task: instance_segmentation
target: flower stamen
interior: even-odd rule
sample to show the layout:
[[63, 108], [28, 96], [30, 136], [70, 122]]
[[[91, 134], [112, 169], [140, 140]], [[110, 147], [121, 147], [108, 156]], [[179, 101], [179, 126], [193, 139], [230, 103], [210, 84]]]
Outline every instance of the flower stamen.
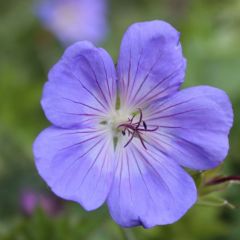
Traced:
[[[122, 135], [125, 136], [127, 131], [128, 136], [131, 136], [127, 143], [123, 146], [125, 147], [128, 146], [131, 141], [132, 141], [134, 137], [138, 137], [142, 144], [145, 149], [147, 149], [147, 148], [144, 142], [143, 135], [142, 137], [143, 132], [153, 132], [157, 130], [158, 128], [158, 126], [155, 127], [151, 129], [148, 129], [146, 122], [143, 120], [143, 116], [142, 111], [139, 107], [138, 112], [139, 110], [139, 119], [137, 122], [133, 122], [134, 119], [136, 115], [135, 113], [131, 118], [128, 118], [128, 121], [125, 123], [120, 124], [117, 128], [121, 128], [122, 130]], [[143, 129], [141, 126], [142, 123]]]

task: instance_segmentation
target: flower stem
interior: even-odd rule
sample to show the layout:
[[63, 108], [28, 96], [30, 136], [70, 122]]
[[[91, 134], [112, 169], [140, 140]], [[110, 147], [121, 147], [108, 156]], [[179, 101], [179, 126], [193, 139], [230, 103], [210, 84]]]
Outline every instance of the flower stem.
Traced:
[[240, 183], [240, 176], [227, 176], [223, 177], [218, 177], [214, 178], [204, 184], [207, 186], [220, 184], [222, 183], [231, 181], [235, 181]]
[[129, 229], [121, 228], [120, 226], [120, 230], [122, 234], [124, 240], [136, 240], [136, 239], [132, 231]]

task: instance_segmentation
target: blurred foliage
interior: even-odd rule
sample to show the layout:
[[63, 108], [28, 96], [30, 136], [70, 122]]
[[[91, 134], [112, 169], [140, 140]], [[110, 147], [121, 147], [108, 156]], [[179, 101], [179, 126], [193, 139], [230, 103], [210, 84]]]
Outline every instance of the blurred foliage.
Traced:
[[[190, 240], [240, 240], [240, 211], [227, 208], [218, 208], [200, 205], [193, 207], [179, 222], [168, 226], [156, 227], [150, 230], [146, 230], [140, 227], [132, 229], [122, 229], [115, 224], [109, 216], [106, 207], [91, 213], [84, 212], [79, 205], [67, 202], [64, 212], [54, 218], [47, 216], [40, 208], [30, 217], [24, 217], [19, 208], [19, 197], [21, 190], [28, 186], [41, 191], [49, 191], [38, 175], [35, 169], [31, 150], [31, 146], [34, 139], [43, 128], [49, 125], [44, 116], [39, 104], [43, 84], [46, 80], [49, 68], [56, 62], [63, 52], [63, 48], [51, 33], [44, 31], [33, 13], [33, 2], [29, 0], [9, 0], [0, 2], [0, 239], [7, 240], [77, 239], [96, 240], [120, 239], [137, 240], [145, 239]], [[240, 27], [240, 0], [193, 0], [109, 0], [109, 34], [103, 46], [111, 53], [116, 62], [120, 41], [125, 30], [133, 22], [156, 19], [163, 19], [173, 24], [181, 33], [181, 40], [188, 63], [187, 77], [184, 87], [195, 85], [212, 85], [223, 89], [228, 93], [233, 103], [235, 114], [235, 124], [231, 132], [230, 143], [231, 148], [223, 170], [225, 174], [240, 174], [240, 156], [239, 152], [240, 136], [239, 118], [240, 114], [239, 104], [240, 98]], [[203, 201], [209, 201], [217, 206], [224, 205], [220, 198], [226, 198], [235, 205], [240, 205], [240, 187], [236, 185], [229, 188], [223, 193], [219, 192], [208, 197]]]

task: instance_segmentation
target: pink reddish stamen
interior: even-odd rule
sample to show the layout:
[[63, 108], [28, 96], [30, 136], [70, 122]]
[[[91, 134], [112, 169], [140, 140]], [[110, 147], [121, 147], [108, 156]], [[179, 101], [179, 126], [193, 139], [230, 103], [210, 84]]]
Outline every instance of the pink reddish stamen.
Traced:
[[[143, 116], [142, 111], [140, 108], [138, 109], [140, 114], [139, 119], [137, 122], [133, 122], [135, 116], [132, 116], [132, 118], [128, 118], [128, 121], [119, 125], [118, 128], [123, 128], [122, 133], [125, 137], [127, 130], [128, 136], [131, 136], [128, 141], [124, 146], [124, 147], [128, 146], [131, 141], [133, 140], [134, 136], [137, 136], [141, 142], [144, 148], [147, 149], [146, 144], [145, 146], [144, 140], [142, 134], [142, 132], [153, 132], [157, 130], [158, 128], [158, 126], [155, 127], [151, 129], [148, 129], [145, 121], [143, 121]], [[143, 126], [143, 128], [141, 128], [141, 123]]]

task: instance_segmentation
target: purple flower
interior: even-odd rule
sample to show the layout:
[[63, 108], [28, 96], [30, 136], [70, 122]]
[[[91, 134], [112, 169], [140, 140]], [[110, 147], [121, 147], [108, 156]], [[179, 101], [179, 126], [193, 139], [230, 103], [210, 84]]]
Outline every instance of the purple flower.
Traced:
[[20, 203], [21, 209], [25, 215], [29, 216], [32, 215], [36, 208], [38, 204], [38, 198], [37, 194], [33, 191], [29, 190], [24, 190], [21, 194], [20, 199]]
[[52, 32], [65, 44], [70, 44], [80, 40], [88, 40], [93, 42], [98, 43], [103, 40], [106, 34], [106, 4], [105, 0], [44, 0], [37, 8], [38, 15], [43, 24], [46, 28]]
[[120, 225], [126, 227], [142, 225], [146, 228], [176, 222], [197, 200], [197, 192], [193, 179], [185, 172], [184, 167], [196, 170], [203, 170], [213, 168], [220, 164], [228, 153], [228, 136], [233, 120], [232, 106], [227, 96], [222, 90], [206, 86], [194, 87], [177, 91], [184, 80], [186, 62], [183, 56], [179, 38], [180, 34], [168, 23], [159, 21], [132, 24], [123, 37], [116, 71], [113, 61], [106, 51], [100, 48], [95, 48], [90, 42], [79, 42], [68, 48], [60, 60], [49, 73], [49, 79], [44, 88], [42, 106], [48, 119], [54, 125], [41, 132], [34, 144], [34, 155], [39, 173], [56, 194], [66, 199], [78, 202], [87, 210], [94, 210], [106, 202], [113, 218]]
[[49, 195], [31, 190], [24, 190], [21, 194], [20, 199], [20, 203], [21, 209], [24, 214], [28, 216], [31, 216], [39, 206], [40, 207], [44, 210], [44, 212], [50, 216], [55, 216], [59, 214], [62, 211], [63, 207], [63, 203], [60, 199], [53, 195]]

